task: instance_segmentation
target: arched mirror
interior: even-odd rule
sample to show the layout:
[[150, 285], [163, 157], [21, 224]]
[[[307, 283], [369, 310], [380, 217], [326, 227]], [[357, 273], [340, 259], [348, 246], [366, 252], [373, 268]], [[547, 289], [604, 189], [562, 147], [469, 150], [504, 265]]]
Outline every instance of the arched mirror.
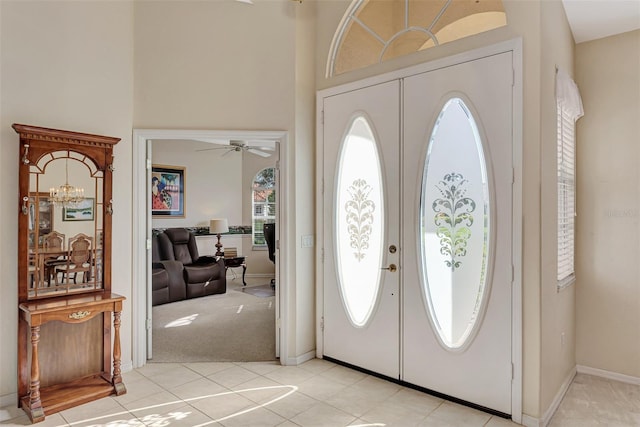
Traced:
[[40, 157], [36, 163], [29, 166], [28, 235], [28, 298], [48, 297], [103, 288], [104, 182], [104, 174], [91, 158], [79, 152], [71, 150], [57, 150]]
[[113, 147], [120, 139], [109, 137], [56, 130], [16, 124], [14, 128], [20, 135], [20, 170], [19, 179], [21, 212], [19, 226], [19, 302], [36, 299], [58, 297], [89, 292], [107, 292], [111, 290], [109, 265], [110, 261], [112, 193], [111, 177], [113, 169]]

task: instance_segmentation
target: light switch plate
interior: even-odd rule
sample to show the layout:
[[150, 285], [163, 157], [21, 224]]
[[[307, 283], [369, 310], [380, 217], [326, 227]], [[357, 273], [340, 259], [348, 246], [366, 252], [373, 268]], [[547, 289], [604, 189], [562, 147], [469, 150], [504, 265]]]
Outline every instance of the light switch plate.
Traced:
[[301, 246], [304, 248], [309, 248], [314, 246], [314, 236], [312, 235], [303, 235], [301, 238]]

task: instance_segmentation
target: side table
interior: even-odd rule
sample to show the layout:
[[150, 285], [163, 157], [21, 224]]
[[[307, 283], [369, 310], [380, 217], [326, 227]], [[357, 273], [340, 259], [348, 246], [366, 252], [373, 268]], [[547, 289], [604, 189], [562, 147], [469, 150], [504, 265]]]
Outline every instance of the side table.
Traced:
[[242, 267], [243, 269], [242, 278], [243, 286], [246, 286], [245, 276], [246, 272], [246, 257], [242, 256], [236, 256], [238, 257], [224, 258], [225, 268], [225, 273], [228, 268], [233, 268]]

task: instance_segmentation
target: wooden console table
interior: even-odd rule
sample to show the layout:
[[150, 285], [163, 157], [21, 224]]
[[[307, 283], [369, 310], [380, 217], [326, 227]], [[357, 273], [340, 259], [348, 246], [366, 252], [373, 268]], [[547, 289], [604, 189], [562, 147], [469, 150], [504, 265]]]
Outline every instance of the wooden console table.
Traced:
[[[20, 333], [30, 334], [30, 348], [20, 348], [19, 352], [31, 352], [30, 370], [27, 366], [19, 366], [19, 384], [25, 389], [27, 385], [29, 390], [19, 390], [20, 404], [33, 422], [43, 421], [45, 416], [87, 402], [114, 394], [121, 395], [127, 392], [121, 377], [120, 319], [124, 297], [113, 293], [97, 293], [78, 295], [47, 301], [36, 301], [19, 304], [20, 318], [19, 327]], [[103, 313], [113, 313], [113, 374], [111, 375], [110, 356], [101, 353], [93, 356], [101, 366], [98, 372], [71, 379], [67, 382], [40, 387], [41, 374], [39, 348], [41, 327], [49, 322], [58, 321], [69, 324], [78, 324], [87, 322]], [[83, 365], [79, 361], [81, 355], [95, 353], [95, 348], [69, 348], [67, 354], [47, 355], [48, 358], [68, 359], [61, 361], [69, 365]], [[105, 314], [102, 322], [109, 330], [111, 317]], [[109, 333], [104, 333], [104, 347], [110, 347]], [[93, 366], [89, 361], [86, 366]]]

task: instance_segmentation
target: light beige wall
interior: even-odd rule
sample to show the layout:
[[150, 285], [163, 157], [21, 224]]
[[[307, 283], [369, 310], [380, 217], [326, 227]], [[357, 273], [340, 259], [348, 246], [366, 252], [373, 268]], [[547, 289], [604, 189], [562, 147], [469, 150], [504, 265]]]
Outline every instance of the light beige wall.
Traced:
[[579, 44], [576, 49], [576, 78], [581, 92], [585, 114], [577, 123], [577, 251], [576, 264], [578, 281], [576, 287], [577, 315], [577, 364], [640, 378], [640, 172], [640, 49], [640, 30], [619, 35]]
[[294, 15], [296, 4], [282, 0], [261, 2], [251, 5], [233, 1], [183, 1], [135, 2], [135, 128], [149, 128], [287, 130], [293, 128], [295, 39]]
[[0, 331], [0, 400], [2, 404], [15, 404], [11, 394], [16, 392], [17, 294], [17, 204], [18, 136], [10, 127], [14, 122], [119, 137], [123, 139], [115, 148], [113, 240], [119, 250], [113, 252], [113, 291], [126, 297], [122, 319], [121, 335], [123, 366], [131, 366], [131, 196], [131, 133], [133, 109], [133, 28], [132, 2], [18, 1], [2, 0], [0, 4], [1, 18], [1, 104], [0, 133], [3, 154], [0, 169], [0, 198], [5, 201], [0, 209], [2, 213], [0, 251], [2, 281], [0, 285], [0, 306], [3, 325]]
[[210, 148], [211, 144], [194, 141], [181, 141], [160, 140], [152, 142], [152, 163], [156, 164], [185, 167], [185, 217], [154, 217], [152, 221], [152, 227], [157, 228], [182, 227], [208, 227], [210, 218], [227, 218], [229, 225], [236, 225], [251, 224], [242, 222], [243, 202], [241, 190], [242, 186], [242, 153], [229, 153], [224, 157], [220, 156], [226, 152], [222, 150], [195, 151]]
[[[135, 97], [134, 128], [216, 129], [233, 130], [287, 130], [290, 136], [280, 158], [288, 167], [289, 174], [282, 179], [293, 207], [299, 198], [307, 200], [309, 189], [313, 189], [313, 172], [304, 165], [311, 163], [309, 147], [313, 146], [313, 131], [303, 122], [298, 130], [300, 110], [296, 110], [296, 98], [304, 87], [296, 70], [298, 62], [314, 58], [314, 52], [300, 49], [296, 21], [297, 15], [314, 7], [312, 2], [299, 3], [288, 0], [258, 1], [251, 5], [233, 1], [183, 1], [135, 2]], [[306, 207], [283, 212], [288, 240], [280, 242], [281, 257], [289, 260], [287, 275], [291, 280], [280, 289], [286, 289], [290, 310], [289, 314], [288, 347], [282, 353], [284, 362], [313, 350], [314, 336], [305, 337], [304, 344], [298, 339], [297, 325], [313, 323], [314, 264], [312, 256], [300, 253], [300, 235], [313, 233], [313, 211]], [[303, 111], [314, 109], [312, 102]], [[300, 295], [312, 296], [300, 299]]]
[[503, 0], [508, 23], [506, 27], [448, 43], [435, 49], [429, 49], [369, 67], [326, 79], [325, 70], [330, 44], [336, 29], [350, 1], [346, 0], [322, 1], [318, 8], [318, 19], [316, 83], [319, 90], [439, 58], [445, 57], [502, 41], [519, 37], [523, 38], [524, 85], [523, 138], [523, 189], [524, 199], [523, 214], [523, 323], [523, 413], [537, 418], [541, 416], [540, 398], [541, 336], [541, 278], [540, 235], [541, 230], [540, 199], [541, 172], [540, 153], [540, 130], [541, 10], [541, 1]]
[[[295, 145], [296, 189], [295, 210], [299, 213], [306, 212], [306, 215], [296, 215], [296, 245], [295, 264], [300, 266], [296, 273], [296, 283], [314, 283], [315, 271], [315, 247], [301, 247], [301, 238], [306, 235], [314, 235], [315, 227], [315, 88], [316, 2], [310, 2], [296, 9], [296, 54], [295, 83], [296, 87], [295, 106], [296, 125], [295, 140], [299, 142]], [[315, 295], [316, 285], [311, 286], [299, 286], [296, 291], [296, 306], [304, 309], [303, 316], [296, 315], [296, 354], [307, 354], [315, 349], [315, 308], [316, 304]]]
[[571, 374], [575, 366], [575, 286], [570, 286], [560, 291], [557, 290], [557, 135], [556, 117], [555, 74], [556, 65], [573, 76], [574, 64], [574, 42], [561, 0], [547, 0], [542, 2], [541, 13], [541, 42], [544, 47], [541, 51], [541, 92], [541, 181], [541, 299], [541, 386], [540, 405], [542, 415], [546, 412], [564, 382]]

